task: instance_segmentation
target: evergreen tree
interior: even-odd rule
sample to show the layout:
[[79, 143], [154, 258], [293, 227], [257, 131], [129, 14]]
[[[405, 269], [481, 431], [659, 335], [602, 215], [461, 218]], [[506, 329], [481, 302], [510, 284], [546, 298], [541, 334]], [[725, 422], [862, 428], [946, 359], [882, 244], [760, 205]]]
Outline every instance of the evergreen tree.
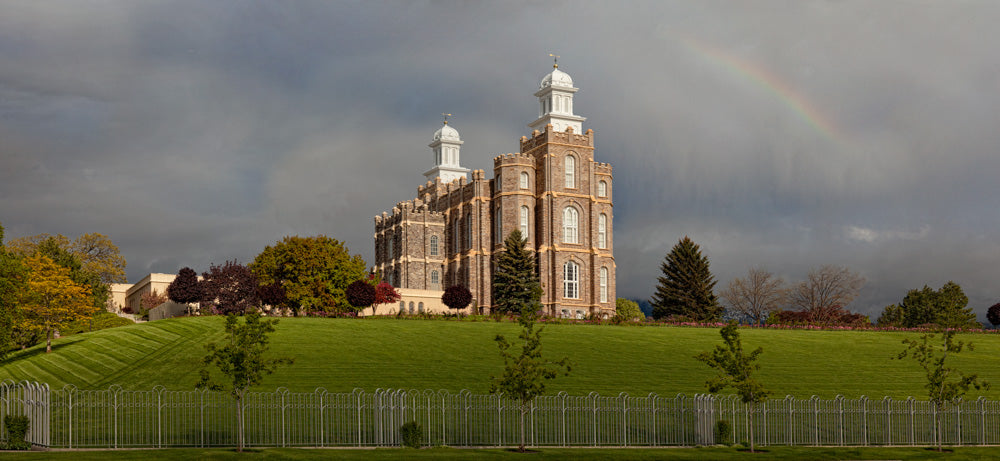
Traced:
[[510, 314], [515, 315], [521, 315], [522, 311], [538, 312], [541, 307], [540, 300], [542, 292], [538, 276], [535, 269], [533, 252], [525, 248], [527, 241], [518, 230], [514, 230], [505, 241], [505, 250], [497, 256], [497, 266], [493, 278], [493, 306], [492, 313], [496, 315]]
[[659, 277], [656, 292], [650, 301], [653, 306], [653, 317], [658, 320], [674, 315], [683, 316], [702, 321], [714, 321], [720, 319], [724, 308], [719, 304], [713, 291], [716, 281], [710, 271], [708, 258], [701, 255], [699, 246], [687, 237], [683, 237], [666, 256], [661, 268], [663, 276]]

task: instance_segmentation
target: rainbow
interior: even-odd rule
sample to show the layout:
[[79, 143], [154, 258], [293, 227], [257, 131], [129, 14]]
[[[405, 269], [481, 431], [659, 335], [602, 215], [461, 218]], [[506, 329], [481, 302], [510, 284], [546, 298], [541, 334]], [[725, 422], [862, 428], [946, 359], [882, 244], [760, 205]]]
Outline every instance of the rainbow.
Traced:
[[774, 95], [814, 129], [830, 139], [837, 140], [842, 139], [842, 135], [836, 124], [805, 97], [789, 84], [774, 74], [763, 68], [729, 53], [724, 50], [689, 36], [683, 36], [680, 40], [688, 49], [714, 63], [722, 66], [733, 73], [746, 79], [765, 89]]

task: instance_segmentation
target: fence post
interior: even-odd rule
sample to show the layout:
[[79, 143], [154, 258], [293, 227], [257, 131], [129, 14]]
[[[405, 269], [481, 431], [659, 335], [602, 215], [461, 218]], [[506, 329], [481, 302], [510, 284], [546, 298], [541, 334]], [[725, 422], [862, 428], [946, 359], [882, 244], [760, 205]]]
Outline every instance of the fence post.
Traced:
[[909, 429], [910, 445], [914, 445], [915, 443], [914, 413], [914, 400], [911, 395], [907, 400], [909, 408]]
[[819, 400], [818, 396], [813, 395], [811, 399], [813, 403], [814, 411], [814, 445], [820, 445], [819, 438], [819, 424]]
[[361, 412], [362, 408], [361, 403], [361, 389], [354, 389], [354, 393], [357, 398], [355, 399], [356, 405], [357, 427], [357, 445], [359, 448], [362, 447], [362, 433]]
[[867, 414], [867, 405], [868, 399], [866, 396], [862, 395], [860, 399], [860, 403], [862, 407], [862, 442], [864, 446], [868, 446], [868, 437]]
[[977, 399], [980, 406], [980, 414], [981, 418], [980, 429], [980, 445], [986, 445], [986, 413], [985, 398], [981, 396]]
[[113, 412], [113, 432], [114, 448], [117, 448], [118, 442], [118, 393], [116, 388], [121, 388], [116, 385], [114, 385], [109, 388], [109, 392], [111, 392], [113, 397], [113, 404], [112, 408]]
[[624, 392], [620, 393], [622, 394], [618, 394], [618, 398], [622, 401], [622, 440], [627, 448], [628, 445], [628, 409], [624, 407], [628, 401], [628, 394]]
[[595, 392], [591, 392], [588, 397], [590, 398], [592, 405], [592, 434], [593, 445], [595, 448], [598, 444], [597, 437], [597, 415], [598, 411], [597, 406], [597, 400], [598, 396]]
[[72, 449], [73, 447], [73, 393], [74, 395], [73, 388], [69, 387], [73, 385], [65, 385], [64, 388], [64, 392], [66, 392], [68, 403], [67, 407], [68, 419], [68, 448]]
[[844, 397], [841, 395], [837, 395], [835, 399], [838, 403], [838, 408], [839, 414], [838, 425], [839, 431], [838, 435], [839, 437], [838, 444], [843, 447], [844, 443], [844, 415], [843, 417], [844, 409]]
[[961, 409], [962, 399], [960, 398], [955, 405], [956, 410], [957, 430], [957, 445], [960, 446], [962, 445], [962, 413]]
[[794, 404], [795, 400], [793, 396], [787, 394], [785, 398], [785, 403], [787, 407], [786, 436], [786, 442], [789, 446], [794, 445], [794, 428], [793, 424], [794, 418]]
[[561, 438], [562, 446], [565, 447], [566, 445], [567, 434], [566, 415], [566, 403], [567, 393], [561, 391], [558, 395], [559, 395], [560, 399], [561, 413]]

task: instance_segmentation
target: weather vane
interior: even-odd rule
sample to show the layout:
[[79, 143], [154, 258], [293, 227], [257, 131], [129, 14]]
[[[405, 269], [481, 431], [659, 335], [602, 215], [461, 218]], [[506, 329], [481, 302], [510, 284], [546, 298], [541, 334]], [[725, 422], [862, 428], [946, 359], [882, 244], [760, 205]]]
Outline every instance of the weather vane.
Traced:
[[561, 56], [553, 54], [550, 53], [549, 56], [554, 58], [554, 65], [553, 67], [557, 69], [558, 67], [558, 58]]
[[452, 114], [448, 113], [442, 113], [442, 114], [444, 117], [444, 124], [447, 125], [448, 123], [448, 117], [452, 116]]

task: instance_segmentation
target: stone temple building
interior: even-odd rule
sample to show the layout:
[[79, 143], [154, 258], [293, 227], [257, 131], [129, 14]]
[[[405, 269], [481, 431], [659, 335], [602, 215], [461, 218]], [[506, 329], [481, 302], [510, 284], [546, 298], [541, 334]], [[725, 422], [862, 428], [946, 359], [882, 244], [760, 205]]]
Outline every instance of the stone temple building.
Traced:
[[[446, 287], [462, 284], [473, 293], [473, 312], [488, 313], [492, 305], [491, 284], [496, 255], [503, 250], [504, 238], [519, 228], [536, 254], [536, 265], [544, 292], [541, 302], [547, 315], [581, 318], [590, 315], [614, 315], [616, 292], [613, 227], [613, 193], [612, 166], [595, 161], [593, 129], [582, 130], [585, 118], [574, 114], [573, 99], [577, 90], [570, 76], [556, 67], [543, 79], [534, 95], [538, 98], [539, 117], [527, 125], [534, 131], [520, 139], [520, 152], [500, 155], [493, 159], [493, 179], [489, 179], [483, 170], [470, 171], [460, 165], [460, 152], [464, 142], [448, 121], [432, 135], [433, 166], [424, 174], [428, 181], [418, 187], [416, 198], [398, 203], [392, 210], [375, 217], [375, 268], [404, 295], [399, 308], [412, 312], [424, 311], [424, 303], [440, 305], [440, 296]], [[416, 311], [413, 300], [420, 300]]]

